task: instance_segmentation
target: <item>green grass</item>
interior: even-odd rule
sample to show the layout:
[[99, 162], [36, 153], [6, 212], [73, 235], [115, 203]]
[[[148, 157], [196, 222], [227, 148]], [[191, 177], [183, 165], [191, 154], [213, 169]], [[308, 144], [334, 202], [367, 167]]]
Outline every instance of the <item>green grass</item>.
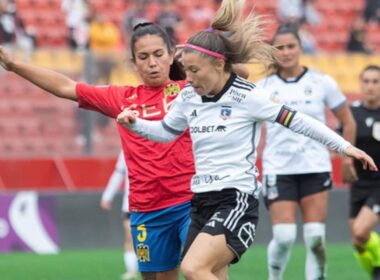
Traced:
[[[87, 250], [85, 251], [64, 251], [57, 255], [51, 255], [43, 256], [25, 253], [20, 253], [0, 254], [0, 279], [7, 280], [114, 280], [118, 280], [123, 272], [122, 252], [117, 250]], [[337, 280], [355, 280], [368, 279], [356, 263], [353, 257], [351, 246], [346, 245], [329, 245], [327, 251], [329, 267], [328, 272], [328, 279]], [[261, 245], [255, 246], [246, 253], [238, 264], [231, 266], [229, 275], [231, 280], [267, 280], [266, 257], [266, 247]], [[305, 251], [303, 245], [296, 245], [293, 250], [290, 262], [285, 275], [285, 280], [300, 280], [304, 279], [304, 269]]]

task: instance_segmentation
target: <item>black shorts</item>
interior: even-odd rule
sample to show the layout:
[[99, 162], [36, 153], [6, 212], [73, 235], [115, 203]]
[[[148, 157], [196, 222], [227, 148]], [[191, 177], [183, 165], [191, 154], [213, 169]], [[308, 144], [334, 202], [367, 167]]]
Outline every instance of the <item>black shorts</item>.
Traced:
[[332, 183], [331, 176], [329, 172], [322, 173], [309, 173], [305, 174], [283, 175], [265, 175], [263, 179], [263, 194], [265, 203], [267, 207], [272, 203], [276, 201], [295, 201], [299, 202], [303, 198], [307, 196], [327, 190], [332, 188]]
[[350, 192], [350, 218], [353, 218], [357, 216], [363, 206], [368, 206], [376, 214], [380, 215], [380, 180], [376, 181], [358, 181], [352, 184]]
[[192, 206], [191, 219], [183, 254], [184, 256], [198, 234], [202, 232], [212, 235], [217, 235], [224, 234], [226, 239], [227, 245], [233, 252], [236, 257], [231, 263], [238, 262], [243, 253], [248, 249], [253, 242], [255, 237], [256, 228], [258, 220], [258, 208], [259, 204], [257, 199], [253, 196], [242, 192], [236, 189], [227, 189], [219, 191], [195, 194], [192, 200]]

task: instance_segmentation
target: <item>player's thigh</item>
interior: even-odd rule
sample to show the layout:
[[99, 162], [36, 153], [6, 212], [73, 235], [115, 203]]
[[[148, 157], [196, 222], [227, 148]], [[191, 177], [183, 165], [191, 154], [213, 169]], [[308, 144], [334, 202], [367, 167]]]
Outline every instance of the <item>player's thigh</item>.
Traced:
[[316, 193], [306, 196], [302, 198], [300, 204], [303, 217], [303, 223], [314, 222], [319, 222], [324, 223], [326, 219], [328, 207], [329, 190], [324, 190], [324, 191]]
[[196, 237], [192, 243], [185, 256], [183, 262], [183, 266], [190, 266], [211, 271], [218, 271], [222, 269], [232, 262], [235, 257], [235, 255], [232, 251], [227, 245], [226, 239], [225, 235], [221, 234], [217, 235], [211, 235], [207, 233], [201, 232]]
[[303, 216], [304, 223], [311, 222], [324, 222], [326, 218], [328, 205], [329, 191], [332, 187], [331, 173], [327, 172], [317, 173], [303, 174], [299, 177], [300, 191], [300, 203]]
[[352, 226], [352, 230], [353, 234], [362, 236], [369, 235], [375, 225], [378, 223], [379, 219], [379, 215], [372, 210], [371, 208], [366, 205], [361, 208], [361, 209], [359, 213], [355, 219], [353, 221]]

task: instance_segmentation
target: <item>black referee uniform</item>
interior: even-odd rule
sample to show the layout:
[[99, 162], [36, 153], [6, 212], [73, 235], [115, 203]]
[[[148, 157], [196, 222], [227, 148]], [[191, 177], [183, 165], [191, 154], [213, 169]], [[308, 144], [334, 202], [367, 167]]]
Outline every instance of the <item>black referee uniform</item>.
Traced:
[[[351, 107], [353, 115], [356, 121], [357, 125], [356, 146], [364, 151], [373, 158], [377, 166], [380, 166], [380, 109], [372, 110], [364, 107], [363, 102], [357, 102]], [[358, 214], [361, 208], [365, 205], [372, 209], [373, 213], [380, 214], [380, 171], [374, 172], [367, 170], [363, 170], [361, 163], [355, 160], [354, 164], [358, 177], [358, 181], [354, 182], [351, 187], [350, 202], [350, 217], [355, 218]]]

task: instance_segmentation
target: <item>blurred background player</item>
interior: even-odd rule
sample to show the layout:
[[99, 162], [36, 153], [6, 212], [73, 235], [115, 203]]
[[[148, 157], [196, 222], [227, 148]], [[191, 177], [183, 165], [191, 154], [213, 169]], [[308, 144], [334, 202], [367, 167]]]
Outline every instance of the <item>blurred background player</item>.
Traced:
[[123, 222], [124, 232], [124, 261], [126, 272], [122, 276], [122, 280], [128, 280], [137, 279], [138, 274], [137, 271], [137, 259], [134, 250], [131, 233], [130, 220], [129, 205], [128, 201], [129, 197], [129, 187], [128, 170], [125, 161], [123, 152], [121, 151], [119, 155], [113, 172], [103, 193], [100, 206], [105, 210], [111, 210], [112, 206], [112, 202], [116, 194], [124, 181], [124, 193], [122, 207]]
[[[347, 181], [352, 183], [351, 187], [350, 210], [350, 219], [349, 223], [351, 229], [353, 244], [356, 250], [355, 256], [372, 278], [373, 279], [380, 279], [380, 240], [379, 236], [373, 229], [379, 220], [380, 208], [380, 172], [370, 172], [360, 169], [360, 163], [355, 161], [353, 164], [357, 175], [353, 178], [343, 178]], [[356, 145], [367, 153], [372, 157], [378, 166], [380, 163], [380, 67], [376, 65], [368, 65], [362, 72], [360, 76], [360, 85], [362, 93], [361, 100], [354, 103], [352, 107], [353, 115], [357, 123]]]
[[[293, 244], [296, 239], [296, 213], [299, 204], [303, 219], [303, 231], [307, 252], [305, 275], [305, 279], [326, 279], [325, 228], [325, 223], [329, 191], [333, 185], [330, 174], [332, 168], [328, 148], [313, 140], [290, 132], [277, 124], [268, 123], [265, 147], [263, 153], [263, 170], [264, 198], [269, 210], [273, 227], [273, 237], [268, 247], [268, 261], [269, 279], [274, 280], [281, 279], [286, 268]], [[302, 50], [301, 43], [296, 24], [283, 24], [275, 33], [272, 43], [276, 48], [276, 55], [279, 62], [275, 66], [275, 73], [258, 82], [258, 85], [270, 92], [273, 100], [283, 103], [324, 123], [326, 122], [325, 111], [326, 107], [332, 110], [337, 119], [343, 124], [343, 137], [353, 144], [355, 129], [355, 124], [345, 97], [338, 87], [336, 83], [330, 76], [307, 68], [300, 64], [300, 57]]]

